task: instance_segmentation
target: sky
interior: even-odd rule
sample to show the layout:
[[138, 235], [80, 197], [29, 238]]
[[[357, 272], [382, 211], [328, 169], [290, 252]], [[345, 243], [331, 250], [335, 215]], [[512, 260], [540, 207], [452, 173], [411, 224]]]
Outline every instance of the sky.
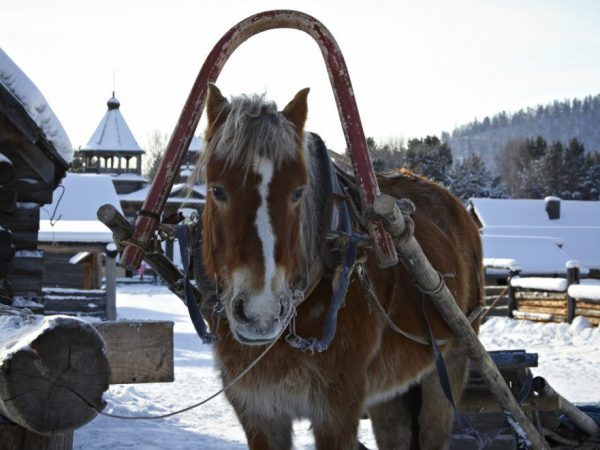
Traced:
[[[600, 2], [593, 0], [462, 0], [446, 1], [360, 0], [223, 0], [215, 1], [193, 0], [21, 0], [0, 5], [0, 46], [42, 91], [76, 148], [86, 144], [106, 111], [106, 103], [114, 88], [124, 116], [139, 144], [144, 148], [153, 132], [171, 133], [204, 59], [221, 36], [233, 25], [251, 14], [271, 9], [297, 9], [316, 17], [332, 32], [346, 60], [366, 135], [379, 142], [436, 134], [501, 111], [514, 112], [523, 107], [600, 93]], [[216, 83], [226, 96], [259, 92], [276, 101], [281, 110], [300, 88], [310, 87], [308, 129], [320, 134], [331, 149], [343, 152], [345, 144], [329, 80], [318, 48], [309, 36], [297, 30], [272, 30], [250, 38], [231, 57]], [[201, 120], [198, 135], [205, 126]]]

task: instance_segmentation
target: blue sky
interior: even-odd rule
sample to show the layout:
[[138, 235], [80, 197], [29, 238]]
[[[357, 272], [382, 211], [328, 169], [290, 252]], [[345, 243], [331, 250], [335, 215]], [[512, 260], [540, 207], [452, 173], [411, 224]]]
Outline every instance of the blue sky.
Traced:
[[[504, 110], [511, 112], [530, 105], [600, 93], [600, 2], [591, 0], [501, 1], [416, 1], [382, 0], [337, 2], [324, 0], [283, 1], [265, 0], [175, 0], [168, 2], [153, 0], [52, 0], [22, 0], [3, 4], [1, 9], [0, 45], [43, 92], [76, 147], [87, 143], [104, 113], [116, 73], [116, 92], [122, 111], [140, 145], [144, 146], [153, 129], [171, 133], [195, 78], [209, 50], [229, 27], [254, 12], [281, 8], [298, 9], [317, 17], [331, 30], [341, 48], [348, 65], [366, 134], [380, 140], [402, 136], [406, 138], [450, 131], [456, 125]], [[308, 129], [320, 133], [333, 149], [343, 151], [344, 143], [331, 90], [319, 51], [310, 38], [299, 31], [282, 30], [266, 32], [251, 39], [233, 54], [217, 83], [226, 95], [264, 91], [282, 107], [298, 90], [310, 86]]]

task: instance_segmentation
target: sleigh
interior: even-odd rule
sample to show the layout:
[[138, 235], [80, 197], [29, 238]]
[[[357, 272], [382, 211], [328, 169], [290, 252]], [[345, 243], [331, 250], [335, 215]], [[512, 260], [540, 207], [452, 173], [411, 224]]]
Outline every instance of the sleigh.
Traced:
[[[188, 252], [193, 253], [200, 245], [187, 246], [188, 241], [198, 243], [199, 221], [175, 225], [162, 217], [165, 202], [206, 103], [208, 85], [215, 80], [231, 53], [242, 43], [254, 34], [274, 28], [294, 28], [305, 32], [315, 39], [321, 49], [333, 88], [351, 159], [351, 169], [333, 168], [337, 175], [330, 178], [344, 180], [355, 187], [353, 202], [345, 203], [350, 192], [331, 190], [330, 225], [326, 238], [336, 248], [344, 248], [332, 269], [334, 288], [321, 338], [304, 339], [292, 332], [288, 343], [303, 351], [324, 352], [331, 345], [336, 333], [337, 314], [343, 303], [361, 244], [368, 242], [371, 267], [394, 270], [400, 258], [421, 293], [429, 298], [452, 333], [466, 349], [474, 367], [465, 399], [474, 426], [498, 428], [488, 414], [497, 415], [500, 409], [503, 422], [507, 419], [513, 437], [522, 445], [528, 443], [533, 448], [549, 448], [543, 436], [544, 425], [538, 419], [542, 402], [536, 396], [551, 398], [551, 389], [538, 379], [526, 391], [529, 381], [522, 379], [532, 361], [521, 352], [505, 357], [485, 352], [472, 328], [471, 321], [477, 321], [477, 313], [469, 319], [457, 305], [442, 273], [434, 269], [414, 236], [411, 215], [414, 209], [410, 200], [402, 201], [381, 192], [367, 149], [366, 142], [346, 66], [340, 51], [327, 29], [314, 18], [294, 11], [270, 11], [255, 15], [239, 23], [226, 33], [207, 57], [182, 112], [150, 190], [134, 227], [108, 204], [99, 210], [97, 217], [112, 230], [123, 249], [121, 265], [130, 270], [137, 268], [143, 259], [164, 279], [168, 287], [186, 303], [197, 332], [205, 342], [215, 342], [216, 336], [205, 326], [212, 312], [215, 290], [199, 265], [188, 266]], [[184, 270], [176, 268], [161, 251], [160, 239], [178, 240], [182, 249]], [[436, 352], [437, 340], [430, 328], [428, 337], [400, 330], [404, 337], [419, 344], [432, 346], [443, 386], [444, 376]], [[475, 428], [465, 430], [458, 426], [453, 445], [464, 448], [482, 443]], [[362, 217], [365, 233], [359, 236], [343, 227], [344, 209], [359, 210], [355, 217]], [[375, 295], [370, 295], [368, 278], [359, 271], [357, 275], [372, 307], [382, 312]], [[259, 179], [269, 180], [273, 169], [268, 166], [259, 169]], [[243, 309], [234, 314], [244, 326], [250, 321]], [[590, 434], [597, 433], [597, 425], [588, 423]], [[221, 101], [220, 92], [213, 89], [212, 98]], [[214, 191], [215, 201], [219, 202], [224, 192]], [[531, 407], [519, 407], [518, 400], [526, 400]], [[261, 332], [270, 333], [270, 328], [262, 327]], [[575, 441], [569, 437], [561, 443]]]

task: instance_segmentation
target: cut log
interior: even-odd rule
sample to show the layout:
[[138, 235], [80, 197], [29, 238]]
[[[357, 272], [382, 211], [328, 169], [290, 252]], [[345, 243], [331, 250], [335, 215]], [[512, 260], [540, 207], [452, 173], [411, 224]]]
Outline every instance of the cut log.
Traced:
[[15, 171], [14, 167], [10, 159], [4, 155], [5, 154], [0, 153], [0, 184], [5, 186], [10, 185], [14, 183], [16, 178]]
[[73, 450], [73, 432], [69, 432], [51, 436], [36, 434], [31, 431], [5, 420], [0, 417], [0, 450]]
[[0, 226], [0, 260], [10, 261], [14, 258], [15, 254], [15, 249], [13, 236], [9, 229]]
[[18, 178], [15, 184], [15, 188], [17, 192], [17, 197], [19, 202], [31, 202], [41, 204], [48, 204], [52, 203], [53, 195], [53, 184], [45, 183], [33, 178]]
[[101, 396], [108, 388], [110, 370], [102, 337], [91, 325], [78, 319], [61, 316], [42, 317], [3, 307], [5, 314], [0, 316], [0, 413], [13, 422], [38, 434], [52, 435], [71, 431], [88, 422], [96, 416], [96, 411], [105, 407]]
[[15, 189], [11, 187], [5, 186], [0, 186], [0, 212], [9, 214], [15, 211], [17, 202], [17, 193]]
[[107, 355], [111, 369], [110, 384], [150, 383], [159, 382], [172, 382], [174, 378], [173, 337], [173, 322], [165, 321], [121, 321], [117, 322], [104, 322], [93, 324], [105, 340], [107, 348]]
[[11, 230], [26, 231], [36, 231], [39, 229], [40, 211], [39, 205], [32, 206], [28, 204], [28, 208], [17, 206], [16, 210], [9, 214], [0, 212], [0, 224], [6, 228]]
[[6, 278], [10, 268], [10, 262], [6, 261], [7, 260], [0, 259], [0, 279], [2, 279]]

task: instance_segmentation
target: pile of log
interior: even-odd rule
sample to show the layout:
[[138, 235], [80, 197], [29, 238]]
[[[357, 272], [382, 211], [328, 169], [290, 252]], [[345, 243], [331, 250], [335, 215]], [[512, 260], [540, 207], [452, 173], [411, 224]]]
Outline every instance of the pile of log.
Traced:
[[532, 290], [527, 289], [515, 292], [516, 308], [512, 315], [516, 318], [536, 321], [553, 322], [563, 322], [567, 321], [568, 312], [567, 309], [567, 296], [566, 292], [556, 292]]

